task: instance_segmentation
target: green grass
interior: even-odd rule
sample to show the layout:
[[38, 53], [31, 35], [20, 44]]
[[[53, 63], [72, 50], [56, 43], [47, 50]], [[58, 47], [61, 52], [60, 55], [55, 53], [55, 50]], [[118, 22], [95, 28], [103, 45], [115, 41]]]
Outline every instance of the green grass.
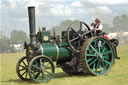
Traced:
[[[56, 68], [55, 71], [55, 75], [53, 79], [48, 83], [42, 84], [41, 85], [128, 85], [128, 46], [119, 46], [118, 49], [118, 54], [121, 58], [120, 60], [116, 60], [116, 62], [112, 69], [108, 74], [109, 75], [101, 76], [97, 76], [97, 77], [89, 75], [70, 76], [62, 71], [60, 68]], [[16, 64], [19, 59], [26, 54], [24, 53], [8, 53], [6, 54], [1, 54], [0, 57], [0, 85], [38, 85], [40, 84], [37, 84], [31, 81], [30, 82], [26, 82], [19, 79], [16, 73]]]

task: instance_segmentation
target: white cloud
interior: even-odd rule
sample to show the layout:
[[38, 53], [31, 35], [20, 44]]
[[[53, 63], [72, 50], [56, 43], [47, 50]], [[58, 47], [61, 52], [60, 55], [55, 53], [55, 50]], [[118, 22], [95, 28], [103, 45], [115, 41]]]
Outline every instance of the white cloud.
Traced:
[[52, 8], [51, 9], [51, 13], [52, 11], [53, 15], [63, 15], [64, 13], [63, 9], [64, 11], [63, 7], [64, 9], [64, 5], [57, 5], [56, 7]]
[[[115, 15], [115, 13], [118, 11], [113, 11], [113, 8], [111, 7], [115, 6], [114, 8], [118, 7], [117, 6], [113, 5], [109, 6], [111, 5], [107, 3], [110, 2], [110, 0], [81, 0], [82, 7], [83, 6], [85, 7], [82, 9], [86, 8], [85, 11], [89, 10], [88, 11], [87, 17], [88, 16], [90, 16], [89, 20], [91, 21], [95, 19], [96, 18], [102, 19], [100, 20], [105, 23], [110, 23], [108, 24], [112, 25], [112, 20]], [[107, 1], [108, 1], [108, 2], [104, 2]]]
[[[25, 8], [29, 6], [33, 6], [38, 7], [39, 6], [39, 2], [36, 1], [38, 0], [8, 0], [9, 3], [11, 8], [14, 9], [16, 8], [16, 6], [20, 5], [24, 4], [23, 5]], [[26, 3], [26, 4], [25, 5], [25, 3]]]
[[[112, 25], [113, 14], [114, 15], [112, 10], [110, 9], [106, 6], [97, 6], [94, 8], [90, 8], [88, 11], [91, 16], [90, 21], [94, 21], [97, 17], [98, 18], [100, 19], [102, 23], [109, 23], [109, 25]], [[110, 19], [110, 17], [111, 17], [111, 18]]]
[[65, 15], [70, 16], [72, 12], [72, 9], [67, 6], [65, 8]]
[[[128, 0], [88, 0], [86, 1], [94, 4], [105, 5], [117, 5], [124, 4], [128, 4]], [[85, 0], [80, 0], [83, 1]]]
[[28, 19], [26, 18], [21, 18], [23, 19], [20, 19], [18, 20], [24, 23], [27, 23], [28, 21]]
[[27, 3], [25, 8], [26, 8], [30, 6], [34, 6], [36, 11], [36, 16], [40, 16], [45, 15], [45, 16], [49, 14], [47, 13], [50, 11], [44, 12], [44, 10], [42, 14], [40, 8], [43, 8], [45, 10], [44, 8], [47, 8], [47, 10], [50, 5], [48, 5], [48, 3], [44, 0], [29, 0]]
[[53, 8], [51, 8], [51, 13], [53, 13], [53, 15], [58, 16], [70, 16], [72, 12], [72, 9], [70, 7], [60, 4], [58, 5], [57, 5]]
[[[36, 26], [40, 25], [43, 26], [47, 26], [45, 27], [50, 28], [54, 25], [58, 24], [62, 21], [68, 19], [75, 20], [73, 19], [81, 20], [85, 21], [87, 23], [92, 21], [96, 18], [100, 18], [102, 21], [111, 23], [114, 16], [116, 16], [126, 13], [128, 13], [127, 7], [124, 7], [124, 5], [119, 6], [121, 5], [119, 4], [127, 4], [128, 2], [128, 0], [78, 0], [80, 1], [76, 0], [7, 0], [10, 2], [8, 3], [4, 3], [0, 2], [1, 5], [0, 6], [2, 9], [2, 16], [1, 14], [2, 22], [1, 20], [2, 27], [3, 33], [4, 31], [7, 35], [14, 29], [18, 29], [26, 31], [29, 33], [28, 29], [26, 29], [28, 26], [28, 11], [27, 7], [30, 6], [36, 6], [35, 12], [36, 10]], [[5, 30], [9, 30], [8, 32]], [[7, 18], [9, 19], [4, 19]], [[116, 11], [116, 15], [115, 14]], [[110, 5], [112, 6], [109, 6]]]
[[81, 5], [80, 1], [75, 1], [77, 2], [72, 2], [71, 6], [79, 6], [77, 7], [81, 6]]
[[91, 8], [89, 11], [89, 12], [95, 14], [111, 14], [112, 12], [113, 11], [106, 6], [98, 6], [94, 8]]
[[30, 0], [27, 6], [36, 6], [34, 7], [38, 8], [40, 4], [39, 2], [36, 1], [38, 0]]
[[16, 5], [16, 1], [14, 0], [9, 0], [10, 6], [13, 10], [14, 9]]

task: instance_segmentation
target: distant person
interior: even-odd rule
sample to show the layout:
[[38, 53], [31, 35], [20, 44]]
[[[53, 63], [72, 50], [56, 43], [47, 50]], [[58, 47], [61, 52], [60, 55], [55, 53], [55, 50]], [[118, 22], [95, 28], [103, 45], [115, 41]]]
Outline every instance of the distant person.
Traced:
[[103, 27], [100, 20], [97, 18], [96, 19], [94, 24], [91, 24], [94, 26], [90, 29], [94, 30], [94, 35], [97, 36], [101, 36], [102, 35], [102, 31]]

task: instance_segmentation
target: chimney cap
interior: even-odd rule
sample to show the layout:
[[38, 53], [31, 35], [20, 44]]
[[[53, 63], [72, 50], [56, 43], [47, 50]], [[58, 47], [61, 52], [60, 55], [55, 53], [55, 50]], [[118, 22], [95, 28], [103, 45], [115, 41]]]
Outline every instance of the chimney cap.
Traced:
[[35, 6], [28, 6], [28, 8], [35, 8]]

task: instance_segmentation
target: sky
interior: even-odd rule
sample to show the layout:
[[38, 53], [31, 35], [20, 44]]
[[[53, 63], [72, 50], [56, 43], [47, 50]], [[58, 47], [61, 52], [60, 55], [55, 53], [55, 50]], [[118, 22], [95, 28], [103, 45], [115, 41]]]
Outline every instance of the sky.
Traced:
[[102, 23], [106, 23], [112, 26], [112, 21], [115, 16], [120, 16], [124, 14], [128, 14], [128, 0], [0, 0], [0, 31], [1, 31], [8, 37], [10, 37], [10, 33], [15, 29], [16, 30], [22, 30], [26, 32], [29, 36], [29, 32], [28, 15], [28, 11], [27, 7], [30, 6], [35, 6], [36, 16], [36, 31], [38, 31], [38, 27], [46, 27], [47, 29], [51, 29], [52, 27], [53, 26], [58, 25], [63, 21], [69, 19], [74, 20], [78, 20], [83, 21], [88, 24], [89, 24], [95, 20], [95, 18], [99, 18], [100, 19]]

